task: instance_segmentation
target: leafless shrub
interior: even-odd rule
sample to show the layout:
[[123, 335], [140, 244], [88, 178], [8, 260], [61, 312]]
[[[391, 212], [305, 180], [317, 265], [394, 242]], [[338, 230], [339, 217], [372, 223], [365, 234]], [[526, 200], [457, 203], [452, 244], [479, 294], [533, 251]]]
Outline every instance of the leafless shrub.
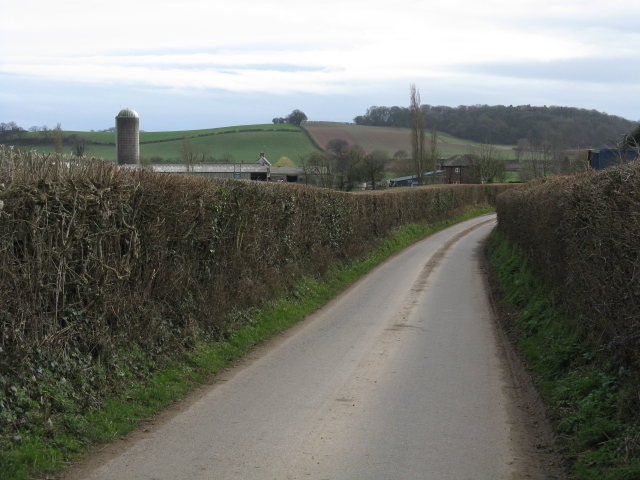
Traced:
[[637, 369], [640, 364], [640, 246], [638, 239], [640, 227], [640, 162], [631, 162], [596, 173], [590, 172], [570, 177], [552, 177], [538, 180], [500, 196], [497, 204], [499, 227], [524, 248], [539, 271], [548, 277], [552, 284], [563, 291], [567, 306], [582, 314], [586, 329], [595, 349], [605, 350], [620, 367]]

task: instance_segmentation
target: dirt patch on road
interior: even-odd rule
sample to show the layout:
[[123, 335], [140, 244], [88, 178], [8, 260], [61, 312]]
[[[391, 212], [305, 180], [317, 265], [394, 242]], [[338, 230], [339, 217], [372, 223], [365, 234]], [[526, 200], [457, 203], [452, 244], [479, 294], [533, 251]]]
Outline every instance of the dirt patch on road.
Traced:
[[541, 395], [534, 378], [528, 369], [522, 353], [517, 344], [517, 339], [512, 327], [513, 323], [512, 318], [518, 313], [504, 301], [504, 293], [499, 285], [487, 255], [486, 242], [478, 252], [479, 261], [486, 283], [495, 318], [495, 329], [499, 347], [507, 372], [511, 378], [511, 384], [508, 393], [509, 399], [509, 413], [514, 420], [512, 427], [513, 439], [520, 453], [521, 467], [517, 470], [528, 474], [525, 478], [568, 479], [566, 461], [558, 451], [555, 429], [548, 414], [548, 409]]

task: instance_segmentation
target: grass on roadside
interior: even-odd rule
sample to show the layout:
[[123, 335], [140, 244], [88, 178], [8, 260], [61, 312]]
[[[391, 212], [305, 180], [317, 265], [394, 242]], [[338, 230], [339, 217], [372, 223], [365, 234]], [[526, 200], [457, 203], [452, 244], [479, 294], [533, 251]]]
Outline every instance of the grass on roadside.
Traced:
[[[437, 224], [414, 224], [403, 227], [393, 236], [382, 241], [375, 251], [345, 266], [332, 268], [322, 279], [305, 277], [284, 295], [259, 308], [237, 313], [235, 320], [222, 339], [200, 339], [191, 352], [156, 371], [145, 382], [133, 381], [126, 391], [107, 401], [99, 411], [81, 412], [69, 401], [68, 413], [47, 428], [20, 433], [12, 445], [0, 447], [0, 479], [27, 479], [59, 471], [72, 460], [82, 456], [88, 446], [112, 441], [133, 430], [143, 421], [189, 393], [208, 378], [249, 352], [257, 345], [291, 326], [326, 303], [343, 289], [400, 250], [450, 225], [490, 212], [492, 208], [484, 208], [460, 215], [448, 221]], [[139, 355], [141, 362], [145, 361], [144, 353], [133, 347], [126, 355]]]
[[496, 229], [489, 239], [489, 253], [496, 277], [505, 293], [505, 300], [518, 310], [513, 326], [528, 365], [535, 375], [554, 420], [562, 452], [570, 462], [573, 478], [580, 480], [625, 480], [640, 479], [640, 417], [629, 398], [630, 387], [637, 380], [637, 373], [621, 370], [613, 371], [606, 358], [606, 349], [595, 349], [584, 343], [580, 320], [559, 308], [558, 294], [544, 284], [544, 279], [534, 274], [528, 263], [524, 252]]

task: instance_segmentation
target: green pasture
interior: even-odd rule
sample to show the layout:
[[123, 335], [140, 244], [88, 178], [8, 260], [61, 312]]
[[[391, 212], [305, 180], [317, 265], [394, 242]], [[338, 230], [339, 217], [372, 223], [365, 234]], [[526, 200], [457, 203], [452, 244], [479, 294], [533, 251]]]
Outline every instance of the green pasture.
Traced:
[[[201, 137], [190, 136], [190, 141], [194, 152], [205, 152], [207, 156], [220, 159], [231, 153], [234, 162], [253, 162], [259, 158], [261, 152], [264, 152], [267, 159], [274, 163], [284, 156], [288, 157], [297, 163], [300, 156], [316, 149], [307, 136], [300, 130], [295, 132], [272, 130], [271, 131], [241, 132]], [[149, 158], [161, 157], [166, 161], [179, 161], [183, 144], [183, 139], [175, 141], [145, 144], [140, 145], [140, 156]]]
[[[140, 132], [140, 154], [142, 158], [160, 158], [166, 162], [179, 162], [183, 145], [183, 136], [188, 133], [194, 152], [204, 153], [210, 158], [221, 159], [231, 154], [234, 162], [255, 162], [262, 151], [273, 164], [285, 155], [298, 164], [300, 156], [316, 149], [302, 129], [296, 126], [284, 124], [264, 124], [260, 125], [237, 126], [209, 129], [167, 132]], [[92, 142], [115, 143], [115, 132], [94, 132], [64, 131], [65, 137], [75, 135]], [[115, 161], [116, 157], [115, 145], [104, 145], [92, 144], [86, 146], [85, 155]], [[53, 144], [34, 144], [29, 147], [43, 153], [54, 153]], [[64, 145], [64, 153], [72, 153], [73, 149], [72, 145]], [[28, 133], [25, 138], [39, 138], [42, 134]]]

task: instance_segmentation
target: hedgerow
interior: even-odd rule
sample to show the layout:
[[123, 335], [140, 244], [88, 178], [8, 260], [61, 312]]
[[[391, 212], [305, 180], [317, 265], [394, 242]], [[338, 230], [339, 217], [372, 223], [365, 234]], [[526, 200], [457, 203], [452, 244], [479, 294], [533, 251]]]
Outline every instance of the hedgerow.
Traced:
[[452, 186], [352, 194], [297, 185], [216, 179], [161, 174], [141, 169], [125, 169], [109, 163], [23, 153], [0, 148], [0, 320], [0, 449], [19, 438], [22, 431], [37, 428], [53, 439], [57, 428], [83, 428], [80, 413], [100, 406], [128, 382], [141, 380], [164, 362], [192, 348], [198, 337], [223, 338], [230, 325], [248, 308], [256, 306], [288, 288], [303, 275], [318, 275], [332, 265], [366, 253], [395, 229], [409, 223], [436, 222], [484, 203], [509, 186]]
[[[574, 465], [575, 478], [638, 479], [640, 448], [640, 162], [633, 162], [598, 172], [588, 172], [577, 176], [545, 178], [501, 194], [497, 199], [498, 227], [500, 232], [521, 248], [536, 278], [543, 280], [545, 296], [541, 314], [532, 315], [531, 295], [521, 298], [523, 311], [516, 323], [520, 322], [525, 345], [540, 345], [531, 363], [536, 367], [557, 423], [558, 432]], [[503, 269], [509, 275], [518, 271], [521, 265], [514, 265], [511, 271]]]
[[532, 182], [498, 197], [497, 206], [499, 229], [524, 248], [537, 271], [542, 273], [554, 286], [566, 293], [564, 300], [568, 307], [581, 313], [585, 329], [595, 347], [606, 350], [620, 367], [640, 369], [640, 245], [640, 162], [632, 162], [596, 173], [591, 172], [569, 177], [550, 177]]

